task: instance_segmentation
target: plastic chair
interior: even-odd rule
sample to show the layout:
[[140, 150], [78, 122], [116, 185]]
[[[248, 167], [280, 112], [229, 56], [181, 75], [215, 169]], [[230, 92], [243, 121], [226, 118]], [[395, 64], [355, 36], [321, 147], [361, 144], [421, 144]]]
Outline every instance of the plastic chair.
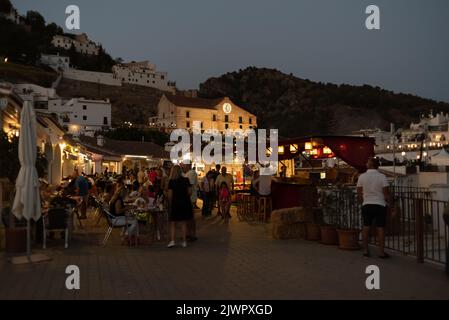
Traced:
[[[111, 234], [113, 229], [122, 228], [127, 228], [132, 221], [136, 221], [134, 217], [129, 217], [125, 215], [125, 220], [119, 220], [117, 216], [112, 215], [107, 207], [103, 207], [103, 213], [107, 219], [108, 225], [109, 226], [105, 236], [102, 242], [102, 246], [105, 246]], [[138, 241], [138, 221], [137, 224], [137, 228], [136, 233], [135, 244], [137, 247]]]

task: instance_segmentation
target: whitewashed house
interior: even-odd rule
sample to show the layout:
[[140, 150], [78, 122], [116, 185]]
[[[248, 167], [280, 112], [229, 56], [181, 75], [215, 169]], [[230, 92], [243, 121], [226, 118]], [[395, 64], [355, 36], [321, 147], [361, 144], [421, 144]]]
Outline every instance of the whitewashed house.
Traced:
[[18, 95], [23, 101], [32, 101], [34, 105], [34, 108], [40, 110], [44, 110], [48, 109], [48, 102], [50, 99], [54, 99], [58, 97], [56, 93], [56, 90], [52, 88], [48, 88], [40, 86], [33, 84], [14, 84], [13, 89], [14, 93]]
[[68, 133], [78, 137], [81, 134], [89, 136], [93, 136], [95, 132], [103, 129], [108, 130], [111, 126], [111, 104], [109, 100], [93, 100], [81, 98], [74, 98], [67, 101], [59, 98], [57, 99], [50, 100], [48, 106], [48, 112], [53, 113], [57, 115], [61, 125], [67, 129]]
[[42, 54], [41, 57], [40, 62], [45, 65], [49, 66], [51, 68], [56, 71], [61, 71], [68, 70], [70, 67], [70, 58], [66, 56], [60, 56], [59, 54], [55, 55], [49, 54]]
[[60, 48], [68, 50], [74, 46], [76, 51], [80, 53], [91, 55], [99, 55], [100, 46], [88, 38], [87, 34], [83, 33], [79, 35], [68, 34], [66, 35], [57, 35], [53, 37], [52, 41], [52, 45], [57, 48]]
[[161, 72], [156, 70], [156, 66], [148, 61], [144, 61], [140, 62], [135, 62], [118, 64], [113, 67], [113, 72], [116, 78], [123, 83], [125, 83], [143, 86], [156, 88], [160, 90], [167, 91], [173, 93], [175, 93], [176, 83], [168, 81], [168, 76], [167, 72]]
[[22, 24], [24, 23], [24, 19], [13, 6], [11, 9], [9, 12], [0, 12], [0, 16], [5, 18], [10, 21], [11, 21], [16, 24]]

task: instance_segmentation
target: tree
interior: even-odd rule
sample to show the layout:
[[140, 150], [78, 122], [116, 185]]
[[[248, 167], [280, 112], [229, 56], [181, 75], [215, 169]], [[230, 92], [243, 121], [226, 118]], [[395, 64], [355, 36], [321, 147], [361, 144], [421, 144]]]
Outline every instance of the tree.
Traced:
[[13, 7], [10, 1], [8, 0], [0, 0], [0, 12], [6, 13], [10, 13]]
[[43, 32], [45, 29], [45, 24], [46, 26], [45, 20], [41, 14], [39, 12], [35, 11], [28, 11], [25, 18], [26, 24], [31, 26], [33, 32]]
[[[11, 140], [6, 133], [2, 130], [0, 133], [0, 154], [2, 155], [0, 158], [0, 177], [6, 177], [12, 184], [16, 179], [20, 169], [20, 162], [18, 156], [19, 138], [14, 136]], [[36, 161], [36, 168], [39, 178], [43, 178], [46, 174], [48, 162], [43, 153], [38, 149]]]

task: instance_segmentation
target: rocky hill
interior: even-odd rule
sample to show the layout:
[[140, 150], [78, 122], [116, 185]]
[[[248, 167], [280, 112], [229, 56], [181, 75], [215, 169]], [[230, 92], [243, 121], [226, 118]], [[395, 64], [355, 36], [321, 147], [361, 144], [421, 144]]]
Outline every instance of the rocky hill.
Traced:
[[148, 124], [148, 118], [155, 115], [157, 111], [157, 105], [163, 92], [159, 90], [147, 87], [125, 84], [120, 87], [103, 85], [94, 83], [71, 80], [63, 78], [57, 89], [57, 95], [69, 98], [81, 97], [95, 99], [104, 99], [109, 98], [112, 105], [112, 126], [119, 126], [128, 121], [138, 125], [144, 125]]
[[282, 136], [290, 137], [314, 134], [346, 134], [359, 129], [377, 127], [388, 130], [389, 123], [393, 122], [398, 126], [408, 126], [410, 122], [419, 119], [420, 115], [431, 110], [449, 112], [449, 103], [443, 103], [406, 94], [397, 94], [377, 87], [367, 86], [338, 85], [327, 83], [315, 82], [289, 75], [272, 69], [250, 67], [236, 72], [228, 73], [216, 78], [211, 78], [200, 85], [199, 95], [203, 97], [212, 98], [223, 96], [228, 96], [235, 102], [258, 116], [259, 127], [278, 128]]

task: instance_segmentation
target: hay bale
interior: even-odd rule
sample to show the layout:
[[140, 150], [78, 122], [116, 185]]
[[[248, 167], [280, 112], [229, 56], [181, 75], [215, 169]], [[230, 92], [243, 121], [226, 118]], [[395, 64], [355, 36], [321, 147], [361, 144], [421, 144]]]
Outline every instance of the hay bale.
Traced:
[[306, 209], [302, 207], [293, 207], [289, 208], [280, 209], [276, 210], [271, 213], [271, 222], [278, 224], [292, 224], [302, 222], [313, 222], [313, 209]]
[[273, 211], [271, 215], [271, 220], [273, 223], [280, 224], [290, 224], [300, 222], [303, 216], [303, 208], [299, 207], [296, 207], [292, 208], [286, 208]]
[[303, 223], [296, 223], [287, 225], [285, 224], [276, 224], [272, 223], [271, 226], [271, 232], [270, 232], [272, 237], [277, 240], [290, 239], [304, 239], [305, 237], [306, 231], [305, 224]]

